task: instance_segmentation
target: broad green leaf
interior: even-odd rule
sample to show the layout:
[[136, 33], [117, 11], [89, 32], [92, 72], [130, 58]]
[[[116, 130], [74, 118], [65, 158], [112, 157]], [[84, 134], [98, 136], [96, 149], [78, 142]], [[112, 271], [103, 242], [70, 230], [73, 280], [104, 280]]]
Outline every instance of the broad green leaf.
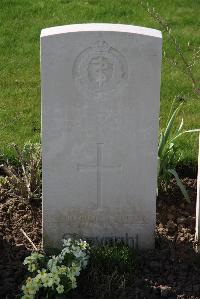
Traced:
[[160, 154], [161, 154], [164, 147], [167, 143], [169, 137], [173, 127], [174, 121], [182, 105], [182, 102], [175, 110], [172, 115], [168, 123], [165, 131], [163, 135], [162, 142], [159, 147], [158, 155], [160, 156]]

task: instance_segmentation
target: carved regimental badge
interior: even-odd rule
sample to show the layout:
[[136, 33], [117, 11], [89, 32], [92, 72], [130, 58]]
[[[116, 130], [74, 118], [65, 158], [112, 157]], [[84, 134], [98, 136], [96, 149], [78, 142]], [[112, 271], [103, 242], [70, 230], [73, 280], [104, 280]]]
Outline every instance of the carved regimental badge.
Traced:
[[128, 77], [128, 69], [125, 57], [118, 51], [110, 46], [107, 42], [100, 40], [90, 47], [81, 52], [76, 59], [73, 66], [73, 76], [76, 84], [79, 89], [85, 91], [97, 93], [106, 92], [120, 86]]

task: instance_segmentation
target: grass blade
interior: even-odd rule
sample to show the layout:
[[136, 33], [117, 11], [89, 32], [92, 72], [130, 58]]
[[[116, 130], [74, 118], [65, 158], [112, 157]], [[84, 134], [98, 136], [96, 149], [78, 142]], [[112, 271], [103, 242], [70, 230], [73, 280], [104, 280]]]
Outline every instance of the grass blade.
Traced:
[[188, 193], [185, 187], [181, 181], [179, 177], [177, 172], [173, 169], [169, 169], [168, 171], [175, 177], [177, 184], [179, 187], [185, 199], [188, 203], [191, 203], [190, 199], [188, 195]]
[[180, 132], [183, 126], [184, 120], [183, 122], [183, 117], [180, 124], [180, 125], [177, 131], [177, 134]]
[[186, 130], [180, 133], [173, 138], [171, 139], [171, 143], [172, 142], [181, 136], [186, 133], [189, 133], [200, 132], [200, 129], [192, 129], [190, 130]]

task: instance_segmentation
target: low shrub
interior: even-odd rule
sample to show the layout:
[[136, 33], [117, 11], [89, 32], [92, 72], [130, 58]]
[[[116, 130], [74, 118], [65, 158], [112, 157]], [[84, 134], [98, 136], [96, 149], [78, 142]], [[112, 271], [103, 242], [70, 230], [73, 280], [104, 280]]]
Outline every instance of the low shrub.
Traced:
[[30, 272], [30, 276], [26, 279], [25, 283], [22, 287], [23, 294], [21, 299], [50, 299], [61, 298], [62, 295], [66, 295], [73, 289], [77, 288], [77, 277], [79, 276], [82, 269], [85, 269], [88, 263], [89, 255], [89, 246], [86, 241], [79, 240], [74, 240], [70, 239], [63, 239], [63, 244], [64, 248], [57, 256], [53, 256], [49, 257], [46, 255], [35, 252], [33, 253], [24, 260], [24, 265], [28, 266], [28, 271]]
[[23, 198], [27, 200], [35, 200], [41, 199], [41, 189], [42, 191], [41, 182], [41, 145], [37, 143], [33, 144], [29, 142], [24, 145], [23, 149], [20, 149], [16, 144], [12, 144], [11, 147], [14, 153], [17, 166], [14, 166], [9, 163], [9, 160], [6, 164], [5, 161], [0, 167], [2, 173], [3, 173], [4, 177], [2, 177], [0, 182], [1, 186], [1, 197], [5, 196], [8, 197]]

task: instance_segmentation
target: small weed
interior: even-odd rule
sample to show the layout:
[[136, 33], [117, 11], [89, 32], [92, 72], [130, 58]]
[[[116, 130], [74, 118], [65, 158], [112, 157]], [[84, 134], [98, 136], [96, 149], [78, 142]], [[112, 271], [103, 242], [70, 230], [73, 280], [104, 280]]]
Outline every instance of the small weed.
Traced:
[[191, 202], [190, 201], [188, 194], [177, 173], [176, 168], [181, 158], [181, 152], [177, 144], [177, 139], [186, 133], [200, 132], [200, 129], [183, 130], [183, 117], [179, 125], [180, 126], [175, 127], [176, 118], [183, 104], [183, 103], [179, 104], [175, 110], [173, 106], [174, 102], [173, 101], [166, 126], [166, 128], [160, 134], [158, 149], [158, 188], [161, 189], [163, 188], [166, 189], [172, 176], [174, 176], [179, 187], [183, 195], [187, 202]]
[[99, 269], [105, 273], [113, 272], [115, 271], [119, 273], [132, 272], [134, 271], [135, 267], [135, 255], [134, 250], [130, 248], [126, 245], [120, 244], [114, 245], [104, 245], [93, 248], [92, 252], [91, 253], [91, 259], [94, 265]]
[[87, 270], [81, 274], [80, 281], [79, 279], [81, 293], [86, 293], [88, 296], [88, 298], [97, 298], [101, 299], [108, 298], [114, 299], [119, 298], [130, 298], [130, 292], [134, 296], [133, 290], [133, 286], [135, 282], [135, 272], [136, 268], [135, 255], [135, 251], [131, 248], [126, 245], [122, 244], [108, 244], [104, 245], [100, 245], [91, 248], [90, 259]]
[[0, 168], [3, 173], [5, 177], [1, 179], [1, 189], [0, 193], [1, 197], [7, 196], [10, 197], [22, 198], [30, 201], [35, 200], [41, 199], [41, 148], [40, 144], [33, 144], [29, 142], [25, 144], [22, 150], [15, 144], [11, 146], [14, 152], [14, 156], [18, 167], [15, 167], [8, 162], [1, 165]]

